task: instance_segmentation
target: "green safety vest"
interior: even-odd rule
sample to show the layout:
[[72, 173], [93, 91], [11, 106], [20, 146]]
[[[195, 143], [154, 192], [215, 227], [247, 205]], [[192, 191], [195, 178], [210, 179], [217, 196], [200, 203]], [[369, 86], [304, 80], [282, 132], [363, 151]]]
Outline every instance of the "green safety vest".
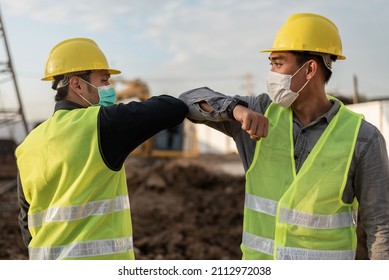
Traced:
[[342, 104], [338, 113], [331, 121], [308, 156], [298, 174], [296, 174], [294, 155], [293, 126], [293, 114], [291, 109], [287, 109], [272, 103], [266, 111], [265, 115], [269, 120], [269, 127], [268, 136], [257, 143], [253, 162], [246, 174], [246, 189], [243, 232], [241, 248], [244, 259], [354, 259], [357, 241], [356, 236], [356, 219], [358, 203], [355, 198], [352, 204], [342, 202], [342, 196], [346, 183], [362, 116], [351, 111]]
[[98, 119], [99, 106], [94, 106], [86, 109], [59, 110], [48, 120], [33, 130], [30, 134], [16, 150], [17, 163], [25, 197], [30, 206], [28, 214], [28, 223], [32, 238], [29, 247], [29, 259], [134, 259], [131, 218], [125, 171], [123, 166], [119, 171], [114, 171], [108, 168], [99, 150]]

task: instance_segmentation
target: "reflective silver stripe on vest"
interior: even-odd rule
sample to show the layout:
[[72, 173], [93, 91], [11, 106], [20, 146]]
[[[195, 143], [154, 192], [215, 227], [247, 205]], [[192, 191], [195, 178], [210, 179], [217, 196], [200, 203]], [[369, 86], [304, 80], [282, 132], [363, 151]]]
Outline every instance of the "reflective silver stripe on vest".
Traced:
[[311, 250], [298, 248], [278, 247], [277, 250], [277, 259], [282, 260], [355, 260], [355, 251], [351, 250]]
[[246, 193], [245, 196], [245, 206], [250, 209], [258, 212], [263, 213], [274, 216], [276, 216], [277, 209], [278, 203], [277, 201], [272, 200]]
[[133, 249], [132, 237], [126, 237], [124, 238], [92, 241], [75, 243], [63, 246], [49, 247], [29, 247], [29, 256], [31, 260], [52, 260], [68, 258], [87, 257], [120, 253], [127, 252]]
[[274, 246], [274, 242], [272, 239], [268, 239], [263, 237], [257, 236], [247, 232], [243, 231], [242, 242], [243, 245], [250, 249], [264, 253], [269, 255], [273, 255]]
[[[355, 251], [351, 250], [314, 250], [298, 248], [284, 247], [277, 247], [277, 259], [282, 260], [351, 260], [355, 259]], [[253, 250], [258, 251], [271, 256], [273, 255], [274, 244], [273, 240], [257, 236], [247, 232], [243, 232], [242, 244], [246, 247]]]
[[82, 205], [74, 206], [51, 207], [46, 211], [44, 211], [33, 214], [28, 214], [28, 222], [30, 227], [36, 227], [41, 225], [46, 222], [52, 222], [71, 221], [81, 219], [89, 216], [98, 215], [102, 215], [120, 211], [130, 208], [130, 205], [128, 195], [122, 195], [110, 200], [103, 200], [95, 201]]
[[[329, 229], [345, 227], [350, 226], [355, 226], [357, 219], [357, 211], [337, 213], [332, 215], [323, 215], [307, 213], [291, 209], [281, 208], [280, 211], [280, 221], [290, 224], [302, 226], [310, 228]], [[263, 213], [274, 216], [276, 216], [278, 202], [276, 201], [246, 193], [245, 198], [245, 207], [258, 212]]]
[[356, 225], [357, 217], [357, 211], [349, 212], [343, 212], [330, 215], [308, 214], [300, 211], [282, 208], [280, 211], [280, 221], [285, 222], [289, 224], [297, 225], [310, 228], [327, 229], [331, 229], [352, 226]]

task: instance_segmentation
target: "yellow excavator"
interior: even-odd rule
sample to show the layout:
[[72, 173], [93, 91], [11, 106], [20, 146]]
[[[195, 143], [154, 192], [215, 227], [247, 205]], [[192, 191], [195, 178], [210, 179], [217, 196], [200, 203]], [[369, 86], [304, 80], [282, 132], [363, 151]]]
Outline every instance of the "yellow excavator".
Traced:
[[[199, 150], [196, 135], [196, 130], [192, 122], [185, 119], [184, 122], [177, 126], [172, 128], [163, 130], [145, 142], [130, 154], [130, 156], [155, 157], [194, 157], [199, 154]], [[117, 103], [130, 101], [132, 99], [136, 99], [143, 102], [152, 96], [147, 83], [139, 79], [128, 80], [117, 78], [109, 81], [115, 86], [117, 94]]]

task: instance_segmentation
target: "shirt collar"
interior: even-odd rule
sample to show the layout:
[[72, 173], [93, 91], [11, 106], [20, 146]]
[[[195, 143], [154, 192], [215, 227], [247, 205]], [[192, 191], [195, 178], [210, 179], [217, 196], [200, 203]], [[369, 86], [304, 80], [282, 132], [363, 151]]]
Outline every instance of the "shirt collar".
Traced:
[[54, 112], [56, 112], [58, 110], [72, 110], [74, 109], [85, 108], [79, 104], [73, 102], [68, 100], [59, 100], [61, 101], [57, 101], [55, 105]]
[[329, 101], [332, 103], [332, 106], [329, 111], [321, 117], [326, 119], [328, 123], [333, 119], [338, 112], [341, 106], [339, 100], [334, 99]]

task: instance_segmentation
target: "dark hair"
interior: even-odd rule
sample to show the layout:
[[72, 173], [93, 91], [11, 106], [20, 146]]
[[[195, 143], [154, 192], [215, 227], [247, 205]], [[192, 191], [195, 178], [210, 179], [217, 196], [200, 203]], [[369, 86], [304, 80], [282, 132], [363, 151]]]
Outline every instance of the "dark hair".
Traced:
[[[311, 53], [304, 52], [292, 51], [292, 53], [296, 56], [296, 60], [297, 64], [301, 67], [304, 63], [310, 60], [315, 60], [324, 73], [325, 83], [328, 83], [332, 75], [332, 71], [325, 66], [323, 59], [320, 55], [316, 55]], [[334, 62], [336, 60], [336, 56], [331, 56], [331, 58]]]
[[[54, 99], [56, 102], [62, 100], [64, 100], [68, 94], [69, 84], [69, 83], [65, 86], [61, 87], [57, 89], [57, 92], [54, 98]], [[84, 80], [85, 80], [88, 82], [90, 82], [90, 76], [91, 71], [87, 71], [87, 72], [80, 74], [76, 74], [73, 76], [77, 76]], [[60, 81], [64, 78], [64, 75], [61, 75], [54, 77], [53, 86], [51, 86], [55, 89]]]

